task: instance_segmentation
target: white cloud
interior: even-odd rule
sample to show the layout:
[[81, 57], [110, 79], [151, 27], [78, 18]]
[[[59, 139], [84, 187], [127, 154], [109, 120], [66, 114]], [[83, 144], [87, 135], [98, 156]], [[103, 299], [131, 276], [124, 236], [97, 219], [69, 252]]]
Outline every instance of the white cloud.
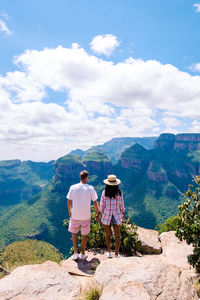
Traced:
[[195, 132], [199, 133], [200, 131], [200, 121], [196, 120], [195, 119], [192, 123], [192, 126], [190, 130], [191, 132]]
[[164, 116], [161, 120], [161, 124], [165, 126], [165, 130], [163, 131], [173, 133], [175, 134], [178, 133], [177, 127], [181, 126], [182, 124], [182, 122], [178, 119], [174, 117]]
[[191, 71], [196, 72], [200, 72], [200, 63], [195, 63], [197, 64], [192, 64], [189, 68]]
[[196, 3], [192, 5], [194, 6], [192, 7], [194, 7], [196, 12], [200, 12], [200, 3]]
[[168, 127], [169, 127], [173, 128], [181, 125], [180, 119], [179, 121], [177, 118], [165, 116], [165, 117], [162, 118], [162, 122]]
[[[200, 76], [193, 76], [186, 72], [183, 72], [170, 64], [164, 65], [159, 62], [154, 60], [144, 61], [140, 59], [129, 58], [126, 61], [114, 64], [112, 61], [106, 61], [89, 54], [82, 48], [65, 48], [61, 46], [54, 49], [45, 49], [42, 51], [28, 50], [16, 59], [16, 63], [23, 68], [26, 77], [18, 72], [13, 74], [24, 77], [24, 93], [31, 85], [33, 90], [35, 89], [35, 101], [42, 97], [46, 87], [53, 89], [54, 91], [67, 92], [71, 101], [80, 101], [87, 110], [95, 111], [97, 107], [103, 103], [111, 103], [115, 105], [123, 106], [136, 105], [140, 103], [148, 107], [153, 107], [157, 109], [167, 110], [171, 114], [188, 117], [200, 116], [200, 105], [199, 101], [200, 93]], [[11, 84], [7, 88], [16, 90], [16, 86]], [[10, 72], [6, 77], [5, 81], [11, 77]], [[20, 100], [19, 93], [15, 96]], [[34, 100], [34, 96], [29, 100]], [[190, 103], [190, 107], [188, 109], [188, 103]], [[16, 77], [14, 82], [17, 82]]]
[[0, 14], [5, 20], [9, 20], [10, 18], [10, 17], [5, 11], [1, 11]]
[[7, 34], [8, 35], [12, 34], [12, 33], [8, 28], [6, 22], [1, 19], [0, 20], [0, 32], [3, 32]]
[[[85, 149], [95, 144], [102, 143], [114, 137], [125, 136], [145, 136], [158, 134], [160, 126], [174, 131], [182, 125], [181, 118], [188, 118], [192, 120], [200, 118], [200, 76], [193, 76], [186, 72], [181, 71], [172, 65], [164, 65], [157, 61], [153, 60], [144, 61], [140, 59], [130, 58], [122, 62], [114, 63], [89, 54], [75, 42], [70, 49], [61, 46], [52, 49], [46, 48], [40, 51], [34, 50], [27, 50], [21, 55], [15, 58], [15, 62], [20, 70], [8, 73], [4, 76], [0, 76], [0, 125], [1, 159], [18, 157], [22, 159], [47, 160], [54, 159], [77, 147]], [[62, 93], [66, 96], [65, 107], [54, 103], [43, 103], [48, 96], [48, 88], [58, 93]], [[161, 110], [163, 116], [161, 120], [157, 116]], [[195, 130], [198, 124], [192, 126]]]
[[40, 84], [40, 82], [34, 79], [34, 80], [24, 72], [16, 71], [12, 72], [8, 72], [5, 78], [0, 75], [0, 86], [1, 86], [10, 91], [11, 97], [11, 99], [15, 102], [16, 102], [37, 101], [43, 99], [45, 95], [44, 87]]
[[111, 34], [107, 34], [103, 35], [98, 35], [94, 37], [90, 44], [91, 48], [94, 52], [94, 53], [99, 54], [97, 55], [103, 54], [107, 56], [110, 56], [115, 49], [120, 45], [120, 42], [118, 41], [116, 36]]

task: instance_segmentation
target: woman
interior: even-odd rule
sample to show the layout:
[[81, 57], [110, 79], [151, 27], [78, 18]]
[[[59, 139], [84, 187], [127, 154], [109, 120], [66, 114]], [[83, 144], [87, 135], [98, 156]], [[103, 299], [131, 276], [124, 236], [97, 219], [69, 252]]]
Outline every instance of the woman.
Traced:
[[114, 227], [115, 241], [115, 257], [120, 257], [119, 255], [120, 239], [120, 226], [122, 222], [125, 218], [125, 211], [123, 197], [121, 190], [119, 188], [119, 184], [122, 182], [118, 179], [117, 179], [115, 175], [109, 175], [107, 179], [104, 180], [105, 185], [106, 183], [105, 189], [102, 193], [100, 204], [100, 212], [102, 212], [102, 216], [101, 220], [105, 227], [105, 239], [108, 252], [106, 253], [108, 258], [112, 258], [110, 242], [111, 234], [111, 225], [112, 223]]

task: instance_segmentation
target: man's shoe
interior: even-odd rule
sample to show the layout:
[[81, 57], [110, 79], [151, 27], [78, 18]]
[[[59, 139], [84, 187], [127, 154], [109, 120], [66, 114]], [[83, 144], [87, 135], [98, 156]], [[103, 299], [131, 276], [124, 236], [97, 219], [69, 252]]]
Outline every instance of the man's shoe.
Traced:
[[115, 256], [113, 257], [117, 258], [121, 258], [121, 255], [119, 254], [115, 254]]
[[112, 258], [112, 256], [111, 252], [106, 252], [106, 256], [109, 258]]
[[74, 261], [78, 259], [79, 257], [78, 253], [74, 253], [72, 256], [72, 260], [74, 260]]
[[81, 254], [80, 258], [81, 260], [85, 260], [87, 257], [87, 255], [85, 254]]

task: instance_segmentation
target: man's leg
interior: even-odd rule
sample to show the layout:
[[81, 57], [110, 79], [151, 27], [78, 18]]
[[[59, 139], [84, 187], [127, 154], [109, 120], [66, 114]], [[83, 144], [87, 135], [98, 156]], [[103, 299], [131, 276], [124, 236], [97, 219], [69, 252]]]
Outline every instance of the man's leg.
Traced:
[[110, 240], [111, 236], [111, 225], [104, 225], [105, 227], [105, 240], [108, 252], [111, 252]]
[[78, 253], [77, 245], [78, 243], [78, 234], [76, 233], [72, 233], [72, 243], [73, 241], [74, 254]]
[[117, 256], [119, 252], [120, 242], [120, 225], [114, 224], [114, 228], [115, 240], [115, 253]]
[[83, 256], [85, 254], [85, 250], [87, 242], [87, 236], [90, 232], [90, 225], [91, 219], [86, 220], [82, 221], [81, 228], [81, 250]]
[[87, 242], [87, 235], [82, 235], [81, 238], [81, 250], [82, 254], [85, 254], [85, 250]]
[[78, 246], [77, 248], [78, 240], [78, 231], [80, 226], [80, 222], [77, 220], [73, 220], [75, 219], [70, 218], [69, 227], [68, 231], [72, 233], [72, 239], [74, 251], [74, 254], [76, 254], [75, 258], [78, 254]]

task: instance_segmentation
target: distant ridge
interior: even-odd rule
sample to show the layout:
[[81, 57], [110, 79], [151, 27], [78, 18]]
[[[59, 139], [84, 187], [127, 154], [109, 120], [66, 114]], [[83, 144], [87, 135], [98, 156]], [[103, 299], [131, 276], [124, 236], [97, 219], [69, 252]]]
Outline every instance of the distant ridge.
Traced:
[[96, 152], [101, 152], [108, 156], [111, 159], [112, 163], [116, 163], [120, 157], [121, 153], [126, 149], [136, 143], [137, 143], [146, 148], [147, 149], [152, 149], [154, 144], [154, 141], [158, 138], [154, 136], [152, 137], [126, 137], [114, 138], [107, 142], [101, 145], [94, 146], [85, 151], [79, 149], [73, 150], [68, 154], [77, 154], [83, 157], [84, 153], [98, 151]]

